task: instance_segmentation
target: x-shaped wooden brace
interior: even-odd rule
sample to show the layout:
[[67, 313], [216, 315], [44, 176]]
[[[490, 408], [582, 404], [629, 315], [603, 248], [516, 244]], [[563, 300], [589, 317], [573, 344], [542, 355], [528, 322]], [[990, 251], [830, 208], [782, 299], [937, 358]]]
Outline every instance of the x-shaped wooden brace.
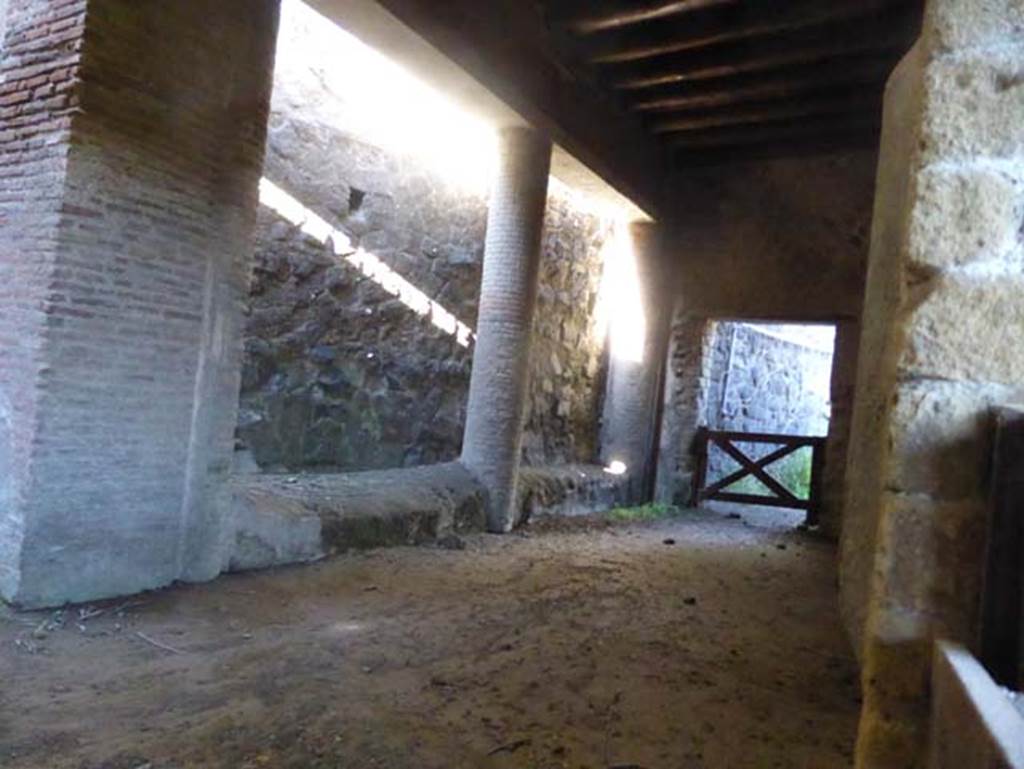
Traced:
[[805, 446], [801, 444], [784, 446], [756, 461], [750, 459], [734, 446], [731, 440], [719, 436], [711, 435], [710, 440], [741, 465], [741, 469], [723, 478], [701, 493], [701, 497], [709, 498], [749, 475], [753, 475], [782, 501], [800, 504], [801, 500], [782, 484], [765, 471], [766, 467], [795, 452]]

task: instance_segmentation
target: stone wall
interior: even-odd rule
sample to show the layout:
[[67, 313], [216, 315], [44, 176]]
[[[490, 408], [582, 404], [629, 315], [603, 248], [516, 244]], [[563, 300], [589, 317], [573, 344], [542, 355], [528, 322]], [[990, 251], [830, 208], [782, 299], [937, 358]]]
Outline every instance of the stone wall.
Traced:
[[[258, 469], [344, 471], [409, 466], [452, 460], [459, 455], [473, 351], [411, 309], [322, 244], [307, 237], [265, 205], [259, 219], [255, 272], [250, 297], [238, 443]], [[414, 153], [377, 143], [355, 111], [360, 106], [346, 53], [352, 44], [336, 45], [338, 30], [319, 26], [314, 16], [295, 13], [285, 4], [265, 175], [470, 328], [475, 326], [487, 208], [486, 186], [453, 177]], [[526, 462], [586, 462], [595, 457], [603, 343], [592, 319], [601, 277], [601, 251], [611, 223], [586, 212], [566, 188], [554, 184], [547, 212], [533, 350], [529, 412], [523, 451]], [[305, 60], [290, 43], [302, 35], [302, 52], [326, 45], [334, 54]]]
[[829, 388], [832, 356], [831, 352], [799, 344], [748, 324], [724, 322], [716, 325], [715, 343], [711, 351], [712, 358], [706, 415], [706, 424], [713, 429], [738, 431], [823, 436], [827, 434], [829, 421]]
[[679, 193], [679, 214], [673, 223], [677, 285], [686, 312], [714, 319], [776, 320], [781, 322], [834, 321], [844, 318], [858, 318], [861, 312], [877, 161], [876, 152], [862, 151], [820, 156], [742, 163], [687, 174]]
[[694, 443], [699, 427], [704, 423], [712, 373], [712, 356], [710, 352], [714, 345], [716, 324], [703, 317], [689, 315], [679, 303], [673, 312], [665, 382], [655, 495], [656, 501], [663, 504], [688, 505], [692, 498], [695, 467]]
[[1024, 236], [1024, 8], [1018, 0], [931, 0], [921, 40], [892, 76], [887, 91], [877, 202], [866, 296], [850, 455], [841, 569], [842, 608], [864, 663], [864, 699], [857, 767], [923, 766], [927, 734], [929, 671], [933, 643], [938, 637], [972, 645], [978, 620], [994, 404], [1021, 402], [1024, 358], [1016, 341], [1024, 332]]
[[[677, 316], [689, 318], [690, 329], [674, 339], [676, 373], [668, 381], [661, 443], [663, 460], [659, 468], [659, 498], [686, 497], [692, 470], [688, 449], [697, 423], [679, 415], [693, 412], [694, 394], [687, 382], [700, 376], [712, 390], [718, 373], [694, 364], [704, 353], [698, 350], [684, 351], [685, 345], [705, 346], [708, 340], [696, 331], [702, 320], [746, 319], [751, 321], [857, 323], [861, 315], [875, 185], [876, 151], [855, 151], [825, 155], [741, 163], [689, 173], [680, 181], [677, 210], [681, 212], [670, 224], [675, 252], [672, 257], [678, 294]], [[832, 426], [834, 442], [842, 449], [846, 422], [842, 420]], [[673, 435], [684, 441], [672, 461], [665, 446], [673, 444]], [[832, 465], [845, 464], [840, 450]]]
[[[718, 430], [824, 436], [830, 431], [830, 387], [832, 376], [832, 352], [792, 341], [760, 327], [734, 322], [712, 322], [677, 311], [673, 323], [669, 370], [666, 387], [657, 496], [660, 502], [686, 503], [692, 494], [693, 441], [698, 425]], [[715, 449], [709, 457], [709, 478], [719, 478], [736, 467], [734, 463]], [[755, 456], [758, 446], [747, 446]]]
[[601, 424], [601, 463], [606, 466], [623, 465], [629, 488], [628, 497], [630, 504], [642, 504], [649, 501], [656, 486], [658, 435], [658, 423], [663, 392], [664, 374], [669, 353], [673, 308], [671, 283], [668, 279], [662, 227], [651, 222], [637, 222], [629, 226], [628, 239], [621, 243], [622, 248], [617, 258], [622, 260], [609, 270], [609, 281], [615, 281], [608, 296], [615, 299], [609, 331], [609, 358], [606, 392]]
[[[704, 423], [712, 429], [743, 432], [825, 436], [829, 430], [829, 388], [832, 371], [832, 352], [796, 343], [761, 328], [741, 323], [722, 322], [715, 325], [715, 341], [710, 350], [710, 370]], [[737, 463], [713, 446], [708, 456], [708, 478], [716, 480], [739, 468]], [[770, 444], [747, 444], [742, 447], [750, 455], [756, 457], [769, 453], [777, 447]], [[801, 458], [792, 461], [810, 461], [810, 450], [802, 449]]]

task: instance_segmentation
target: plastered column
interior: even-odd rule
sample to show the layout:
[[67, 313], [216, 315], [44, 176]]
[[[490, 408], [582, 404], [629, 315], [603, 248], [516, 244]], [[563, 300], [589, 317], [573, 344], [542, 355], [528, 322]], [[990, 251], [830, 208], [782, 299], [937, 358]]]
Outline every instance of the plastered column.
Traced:
[[0, 591], [5, 599], [32, 607], [98, 599], [217, 575], [223, 567], [232, 533], [227, 496], [240, 377], [241, 336], [266, 131], [278, 15], [277, 0], [178, 0], [173, 3], [127, 3], [120, 0], [8, 0], [6, 47], [0, 75], [4, 106], [0, 115], [0, 135], [0, 329]]
[[841, 604], [862, 660], [864, 701], [855, 763], [862, 769], [919, 767], [925, 764], [931, 655], [937, 637], [973, 645], [979, 609], [992, 430], [991, 406], [1019, 401], [1024, 394], [1024, 240], [1024, 9], [1020, 0], [932, 0], [927, 7], [922, 38], [888, 84], [851, 441], [842, 539]]
[[541, 244], [552, 148], [549, 140], [531, 128], [504, 128], [500, 138], [500, 158], [490, 202], [474, 356], [461, 461], [482, 483], [487, 491], [488, 530], [497, 533], [509, 531], [515, 523], [516, 494], [526, 402], [533, 319], [537, 298]]
[[[610, 318], [610, 358], [601, 434], [601, 458], [604, 463], [622, 462], [629, 476], [629, 498], [633, 505], [651, 500], [654, 485], [659, 411], [662, 395], [662, 383], [667, 359], [672, 311], [672, 296], [665, 263], [660, 228], [654, 223], [642, 222], [629, 225], [628, 246], [635, 273], [627, 282], [636, 282], [634, 287], [623, 286], [620, 290], [636, 292], [635, 300], [621, 302]], [[634, 318], [616, 317], [616, 312], [638, 315]], [[624, 333], [617, 333], [617, 327], [625, 323]]]

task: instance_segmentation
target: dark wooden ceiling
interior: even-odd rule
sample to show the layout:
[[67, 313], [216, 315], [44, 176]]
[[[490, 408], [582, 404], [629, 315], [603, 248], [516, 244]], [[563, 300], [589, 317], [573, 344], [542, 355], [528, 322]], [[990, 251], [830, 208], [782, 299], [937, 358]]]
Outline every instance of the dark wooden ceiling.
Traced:
[[[548, 133], [559, 147], [654, 217], [671, 210], [678, 175], [693, 167], [756, 158], [789, 156], [878, 146], [883, 92], [887, 77], [918, 36], [925, 0], [308, 0], [345, 27], [365, 17], [358, 33], [389, 44], [387, 49], [401, 60], [405, 48], [391, 24], [396, 20], [522, 118]], [[385, 17], [352, 11], [362, 5], [384, 12]]]
[[668, 153], [674, 168], [752, 157], [781, 156], [878, 145], [882, 99], [886, 78], [920, 33], [923, 0], [535, 0], [552, 45], [568, 75], [605, 94], [620, 110], [638, 117], [651, 140]]

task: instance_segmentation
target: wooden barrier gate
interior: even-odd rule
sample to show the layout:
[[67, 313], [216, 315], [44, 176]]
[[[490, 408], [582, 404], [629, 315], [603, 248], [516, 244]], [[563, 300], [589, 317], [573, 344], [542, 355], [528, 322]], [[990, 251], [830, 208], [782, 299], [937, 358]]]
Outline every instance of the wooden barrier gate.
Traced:
[[[718, 431], [703, 428], [698, 432], [696, 444], [697, 463], [692, 505], [697, 506], [703, 502], [713, 500], [736, 503], [807, 510], [807, 526], [818, 525], [821, 504], [825, 441], [824, 437]], [[810, 492], [807, 500], [798, 496], [766, 471], [769, 466], [795, 453], [806, 446], [812, 449]], [[740, 465], [740, 469], [707, 486], [709, 449], [713, 444]], [[730, 492], [726, 490], [746, 477], [753, 477], [769, 490], [771, 495]], [[781, 447], [757, 459], [749, 458], [736, 443], [776, 445]]]

